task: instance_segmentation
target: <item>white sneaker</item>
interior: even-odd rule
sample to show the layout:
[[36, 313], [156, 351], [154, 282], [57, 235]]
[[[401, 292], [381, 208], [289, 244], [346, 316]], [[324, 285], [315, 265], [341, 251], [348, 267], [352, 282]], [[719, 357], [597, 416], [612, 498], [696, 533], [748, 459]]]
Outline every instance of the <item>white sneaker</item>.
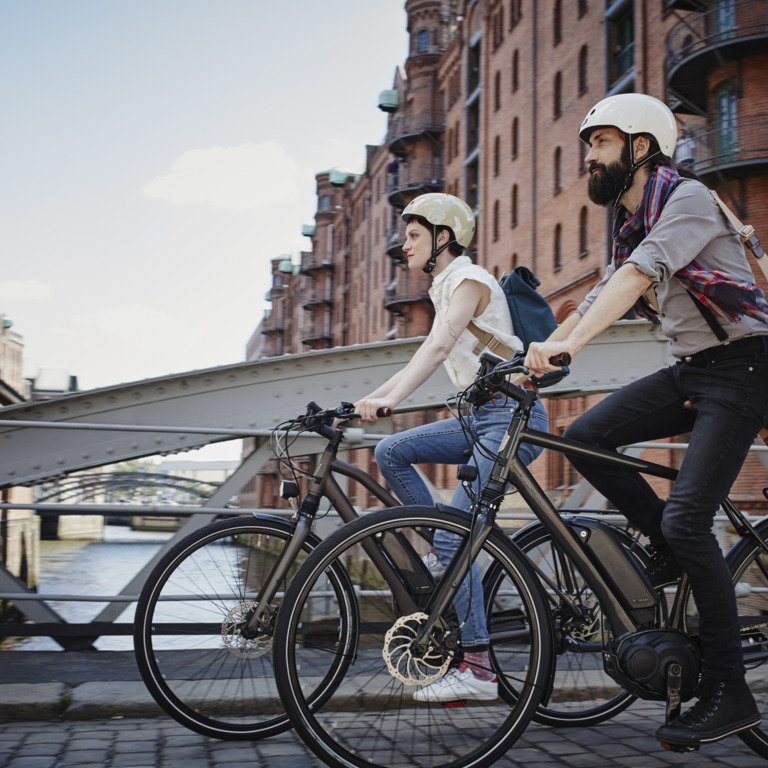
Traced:
[[490, 701], [496, 699], [498, 695], [498, 684], [496, 676], [490, 681], [483, 681], [476, 678], [468, 666], [462, 664], [457, 668], [451, 669], [445, 676], [431, 684], [420, 688], [413, 695], [414, 701], [429, 702], [441, 702], [461, 700], [469, 700]]
[[445, 569], [436, 553], [431, 551], [421, 559], [436, 582], [443, 576]]

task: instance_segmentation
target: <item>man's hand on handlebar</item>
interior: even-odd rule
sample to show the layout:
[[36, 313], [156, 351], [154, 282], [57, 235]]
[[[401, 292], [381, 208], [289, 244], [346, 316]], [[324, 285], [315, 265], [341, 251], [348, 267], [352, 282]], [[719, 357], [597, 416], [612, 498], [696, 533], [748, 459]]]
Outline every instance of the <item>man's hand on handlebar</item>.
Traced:
[[539, 375], [558, 370], [565, 365], [570, 365], [571, 355], [567, 344], [560, 341], [552, 341], [550, 342], [533, 342], [529, 345], [524, 364], [528, 368], [532, 375]]

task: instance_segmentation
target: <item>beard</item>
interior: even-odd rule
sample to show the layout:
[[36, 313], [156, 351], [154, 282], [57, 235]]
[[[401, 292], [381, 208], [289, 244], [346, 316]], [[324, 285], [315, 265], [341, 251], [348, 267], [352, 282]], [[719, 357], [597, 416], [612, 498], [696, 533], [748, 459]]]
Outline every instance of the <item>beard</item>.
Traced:
[[[629, 153], [625, 146], [619, 161], [608, 164], [596, 163], [591, 166], [588, 182], [588, 196], [593, 203], [603, 206], [613, 205], [622, 191], [627, 180], [630, 170]], [[593, 175], [591, 171], [592, 167], [599, 169], [599, 174]]]

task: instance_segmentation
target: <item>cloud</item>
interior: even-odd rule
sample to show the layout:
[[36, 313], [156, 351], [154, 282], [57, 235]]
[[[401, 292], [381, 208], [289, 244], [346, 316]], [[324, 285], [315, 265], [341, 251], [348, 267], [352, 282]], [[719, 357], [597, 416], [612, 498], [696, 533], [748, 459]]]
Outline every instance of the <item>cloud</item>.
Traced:
[[33, 301], [46, 299], [51, 296], [51, 290], [50, 286], [35, 280], [27, 281], [0, 281], [0, 299], [7, 301]]
[[277, 204], [284, 204], [303, 199], [307, 188], [313, 188], [313, 174], [302, 167], [275, 142], [244, 144], [228, 148], [218, 147], [188, 150], [175, 161], [169, 174], [155, 177], [142, 189], [144, 196], [165, 200], [177, 205], [195, 205], [206, 204], [234, 211], [252, 210]]

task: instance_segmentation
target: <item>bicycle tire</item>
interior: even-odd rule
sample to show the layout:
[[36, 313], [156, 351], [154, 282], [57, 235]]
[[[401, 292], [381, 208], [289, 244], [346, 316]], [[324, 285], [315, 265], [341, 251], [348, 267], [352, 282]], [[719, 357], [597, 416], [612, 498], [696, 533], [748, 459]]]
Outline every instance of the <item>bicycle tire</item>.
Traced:
[[[210, 737], [227, 740], [253, 740], [275, 735], [290, 728], [290, 721], [281, 706], [272, 671], [272, 633], [269, 627], [252, 639], [245, 639], [239, 632], [275, 558], [292, 535], [291, 524], [278, 518], [262, 516], [217, 521], [189, 535], [162, 557], [149, 576], [137, 603], [134, 631], [134, 647], [138, 668], [151, 695], [164, 711], [187, 728]], [[318, 681], [317, 696], [321, 696], [326, 686], [335, 686], [334, 677], [354, 650], [340, 647], [325, 679]], [[339, 594], [352, 587], [332, 569], [330, 587], [343, 607], [339, 623], [355, 622], [345, 611], [352, 603]], [[288, 575], [288, 579], [320, 540], [310, 536]], [[277, 612], [281, 596], [279, 592], [271, 608]]]
[[[451, 611], [441, 617], [426, 649], [428, 658], [415, 674], [418, 660], [409, 643], [425, 614], [401, 614], [385, 581], [363, 553], [363, 542], [383, 543], [406, 583], [411, 577], [409, 561], [400, 559], [399, 543], [403, 536], [422, 558], [428, 551], [428, 544], [421, 536], [424, 531], [442, 529], [466, 539], [472, 529], [472, 517], [455, 509], [413, 506], [382, 510], [352, 521], [323, 541], [311, 554], [289, 584], [277, 622], [276, 633], [284, 640], [275, 651], [274, 666], [278, 689], [293, 726], [313, 753], [335, 768], [418, 765], [427, 768], [483, 768], [504, 755], [527, 727], [550, 678], [553, 661], [551, 616], [540, 585], [522, 554], [497, 527], [492, 532], [475, 561], [485, 569], [496, 563], [506, 571], [508, 584], [517, 590], [516, 630], [519, 654], [505, 658], [503, 674], [516, 678], [519, 695], [511, 705], [500, 697], [490, 702], [469, 702], [463, 708], [412, 701], [413, 679], [426, 669], [437, 679], [458, 656], [451, 642]], [[306, 654], [299, 660], [297, 654], [312, 638], [312, 620], [334, 620], [316, 607], [323, 594], [325, 572], [335, 564], [343, 564], [356, 590], [360, 625], [348, 629], [356, 634], [357, 656], [346, 669], [346, 678], [322, 706], [316, 706], [302, 692], [324, 668], [320, 666], [306, 667]]]
[[[533, 523], [517, 532], [512, 539], [541, 572], [582, 607], [582, 616], [577, 620], [560, 602], [554, 589], [545, 588], [549, 596], [554, 625], [557, 663], [553, 688], [548, 700], [540, 705], [534, 717], [535, 722], [554, 727], [584, 727], [593, 726], [612, 718], [629, 707], [636, 699], [604, 671], [602, 633], [605, 626], [598, 601], [581, 576], [558, 548], [553, 550], [551, 535], [541, 523]], [[616, 537], [644, 569], [649, 559], [646, 550], [626, 531], [615, 526]], [[485, 592], [489, 622], [493, 622], [493, 599], [503, 584], [497, 583], [498, 573], [486, 574]], [[492, 648], [492, 662], [495, 653], [503, 652], [503, 646]], [[577, 644], [569, 643], [572, 638]]]
[[[763, 718], [763, 725], [738, 734], [744, 743], [762, 757], [768, 759], [768, 715], [768, 665], [765, 660], [749, 662], [746, 653], [762, 652], [768, 655], [768, 556], [757, 542], [749, 538], [741, 538], [729, 552], [726, 558], [733, 575], [740, 623], [742, 627], [742, 643], [745, 653], [746, 677]], [[754, 526], [764, 541], [768, 541], [768, 518]]]

